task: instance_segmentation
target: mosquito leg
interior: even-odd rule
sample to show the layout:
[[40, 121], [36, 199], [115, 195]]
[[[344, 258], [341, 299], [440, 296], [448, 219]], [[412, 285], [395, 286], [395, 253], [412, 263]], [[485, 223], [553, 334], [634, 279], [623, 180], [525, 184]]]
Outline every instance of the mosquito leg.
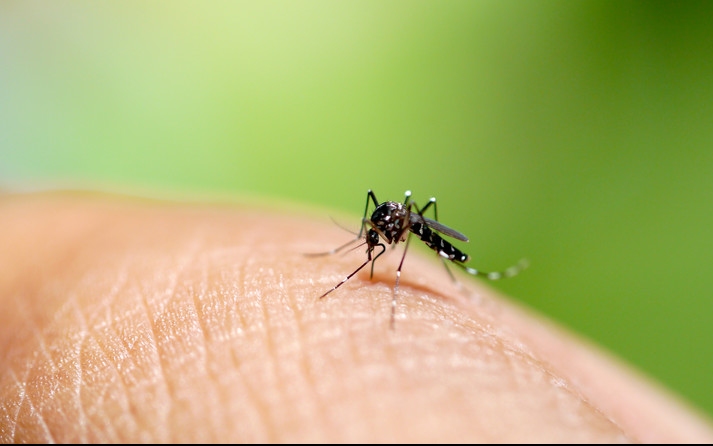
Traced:
[[371, 261], [371, 258], [368, 258], [366, 261], [353, 272], [350, 274], [344, 279], [332, 288], [319, 297], [320, 300], [329, 294], [334, 291], [346, 282], [359, 271]]
[[404, 206], [408, 206], [409, 204], [412, 193], [409, 189], [405, 193]]
[[402, 231], [398, 238], [399, 240], [401, 236], [405, 231], [409, 230], [411, 217], [411, 210], [413, 206], [418, 212], [418, 207], [415, 202], [411, 201], [411, 191], [407, 190], [405, 193], [405, 197], [403, 205], [406, 209], [407, 214], [405, 220], [404, 227], [401, 227]]
[[452, 280], [454, 282], [458, 284], [458, 282], [455, 276], [450, 269], [447, 264], [446, 259], [442, 258], [441, 259], [443, 264], [448, 274]]
[[373, 249], [368, 251], [368, 257], [366, 261], [344, 279], [332, 288], [319, 297], [320, 300], [329, 294], [334, 291], [346, 282], [357, 273], [370, 262], [372, 262], [372, 268], [373, 264], [380, 255], [384, 253], [386, 247], [382, 244], [379, 245], [382, 249], [382, 251], [374, 257], [372, 259], [372, 253]]
[[468, 267], [458, 262], [452, 262], [463, 268], [468, 273], [472, 275], [482, 276], [490, 280], [498, 280], [512, 277], [518, 274], [529, 266], [529, 262], [525, 259], [522, 259], [516, 264], [502, 271], [488, 272], [478, 270], [474, 268]]
[[427, 209], [433, 206], [434, 210], [434, 221], [438, 221], [437, 207], [436, 198], [432, 197], [429, 201], [422, 209], [418, 210], [418, 208], [416, 208], [420, 216], [424, 215]]
[[368, 198], [371, 198], [372, 201], [375, 206], [378, 206], [379, 204], [379, 203], [372, 190], [368, 190], [367, 197], [368, 195], [367, 202], [368, 205]]
[[375, 261], [386, 249], [384, 244], [380, 243], [380, 236], [377, 231], [372, 229], [368, 231], [366, 244], [370, 247], [369, 250], [371, 252], [375, 246], [381, 246], [382, 250], [374, 259], [371, 266], [370, 279], [374, 278], [373, 277]]
[[396, 278], [392, 296], [391, 314], [390, 321], [390, 328], [393, 329], [395, 328], [395, 315], [397, 299], [398, 290], [402, 268], [406, 255], [411, 237], [410, 236], [410, 231], [407, 237], [403, 255], [398, 267], [396, 274]]
[[359, 239], [363, 235], [364, 227], [364, 222], [367, 221], [367, 218], [369, 203], [370, 198], [376, 208], [379, 204], [377, 199], [375, 195], [371, 189], [369, 189], [367, 193], [365, 208], [365, 209], [362, 220], [363, 224], [358, 237]]

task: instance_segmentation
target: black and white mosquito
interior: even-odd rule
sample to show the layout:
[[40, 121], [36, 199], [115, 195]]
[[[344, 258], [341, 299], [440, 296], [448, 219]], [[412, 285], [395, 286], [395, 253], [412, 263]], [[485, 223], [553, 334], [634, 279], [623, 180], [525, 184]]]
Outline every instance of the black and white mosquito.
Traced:
[[[461, 233], [442, 224], [438, 220], [436, 199], [432, 197], [423, 208], [419, 208], [415, 202], [411, 200], [411, 192], [406, 190], [404, 203], [389, 201], [379, 203], [373, 191], [369, 189], [360, 231], [355, 239], [335, 249], [322, 253], [307, 255], [318, 256], [335, 254], [361, 240], [363, 242], [355, 247], [366, 245], [367, 260], [344, 279], [318, 298], [323, 298], [341, 286], [371, 262], [371, 279], [373, 275], [375, 262], [386, 250], [385, 243], [394, 246], [401, 242], [406, 242], [403, 254], [397, 269], [392, 301], [390, 324], [393, 329], [395, 318], [396, 299], [401, 272], [411, 235], [414, 234], [441, 257], [448, 273], [455, 282], [455, 278], [445, 262], [448, 260], [470, 274], [494, 280], [515, 276], [528, 265], [524, 259], [517, 264], [499, 272], [485, 272], [464, 265], [470, 260], [470, 256], [461, 251], [439, 235], [440, 234], [468, 243], [468, 238]], [[435, 219], [426, 218], [423, 214], [432, 207]], [[367, 217], [371, 200], [375, 208], [370, 217]], [[375, 254], [376, 248], [380, 248], [379, 252]]]

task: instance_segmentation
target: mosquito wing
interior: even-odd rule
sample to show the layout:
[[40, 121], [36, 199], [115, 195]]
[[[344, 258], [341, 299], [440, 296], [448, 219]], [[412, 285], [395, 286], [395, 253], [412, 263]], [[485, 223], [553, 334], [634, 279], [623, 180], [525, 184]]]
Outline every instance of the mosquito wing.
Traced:
[[415, 214], [411, 213], [411, 218], [412, 222], [417, 222], [426, 224], [429, 228], [445, 235], [466, 242], [470, 240], [463, 234], [432, 219]]

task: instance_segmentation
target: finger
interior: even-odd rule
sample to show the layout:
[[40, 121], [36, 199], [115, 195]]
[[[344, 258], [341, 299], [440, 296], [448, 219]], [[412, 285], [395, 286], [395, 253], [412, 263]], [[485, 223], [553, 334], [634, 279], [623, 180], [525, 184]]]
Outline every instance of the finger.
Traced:
[[[0, 441], [115, 442], [367, 442], [584, 441], [712, 439], [705, 423], [646, 385], [631, 385], [628, 375], [578, 342], [513, 307], [476, 282], [466, 282], [472, 298], [466, 299], [437, 264], [415, 252], [409, 252], [399, 290], [395, 329], [388, 328], [394, 275], [399, 255], [379, 260], [373, 279], [359, 273], [323, 300], [317, 298], [365, 259], [361, 252], [307, 259], [301, 253], [325, 251], [351, 237], [325, 220], [242, 206], [184, 205], [85, 195], [41, 194], [4, 197], [0, 205], [0, 304], [0, 416]], [[639, 424], [624, 415], [653, 402]], [[587, 369], [570, 365], [571, 354], [587, 362]], [[661, 420], [679, 423], [659, 426], [644, 422]]]

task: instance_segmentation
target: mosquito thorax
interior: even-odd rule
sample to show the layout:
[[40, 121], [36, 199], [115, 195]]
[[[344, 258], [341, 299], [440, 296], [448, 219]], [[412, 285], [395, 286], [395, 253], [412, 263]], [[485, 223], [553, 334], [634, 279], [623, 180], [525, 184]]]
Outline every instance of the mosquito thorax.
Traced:
[[389, 243], [401, 240], [405, 233], [404, 229], [407, 223], [409, 211], [404, 204], [391, 201], [379, 204], [371, 215], [371, 222], [386, 238]]

